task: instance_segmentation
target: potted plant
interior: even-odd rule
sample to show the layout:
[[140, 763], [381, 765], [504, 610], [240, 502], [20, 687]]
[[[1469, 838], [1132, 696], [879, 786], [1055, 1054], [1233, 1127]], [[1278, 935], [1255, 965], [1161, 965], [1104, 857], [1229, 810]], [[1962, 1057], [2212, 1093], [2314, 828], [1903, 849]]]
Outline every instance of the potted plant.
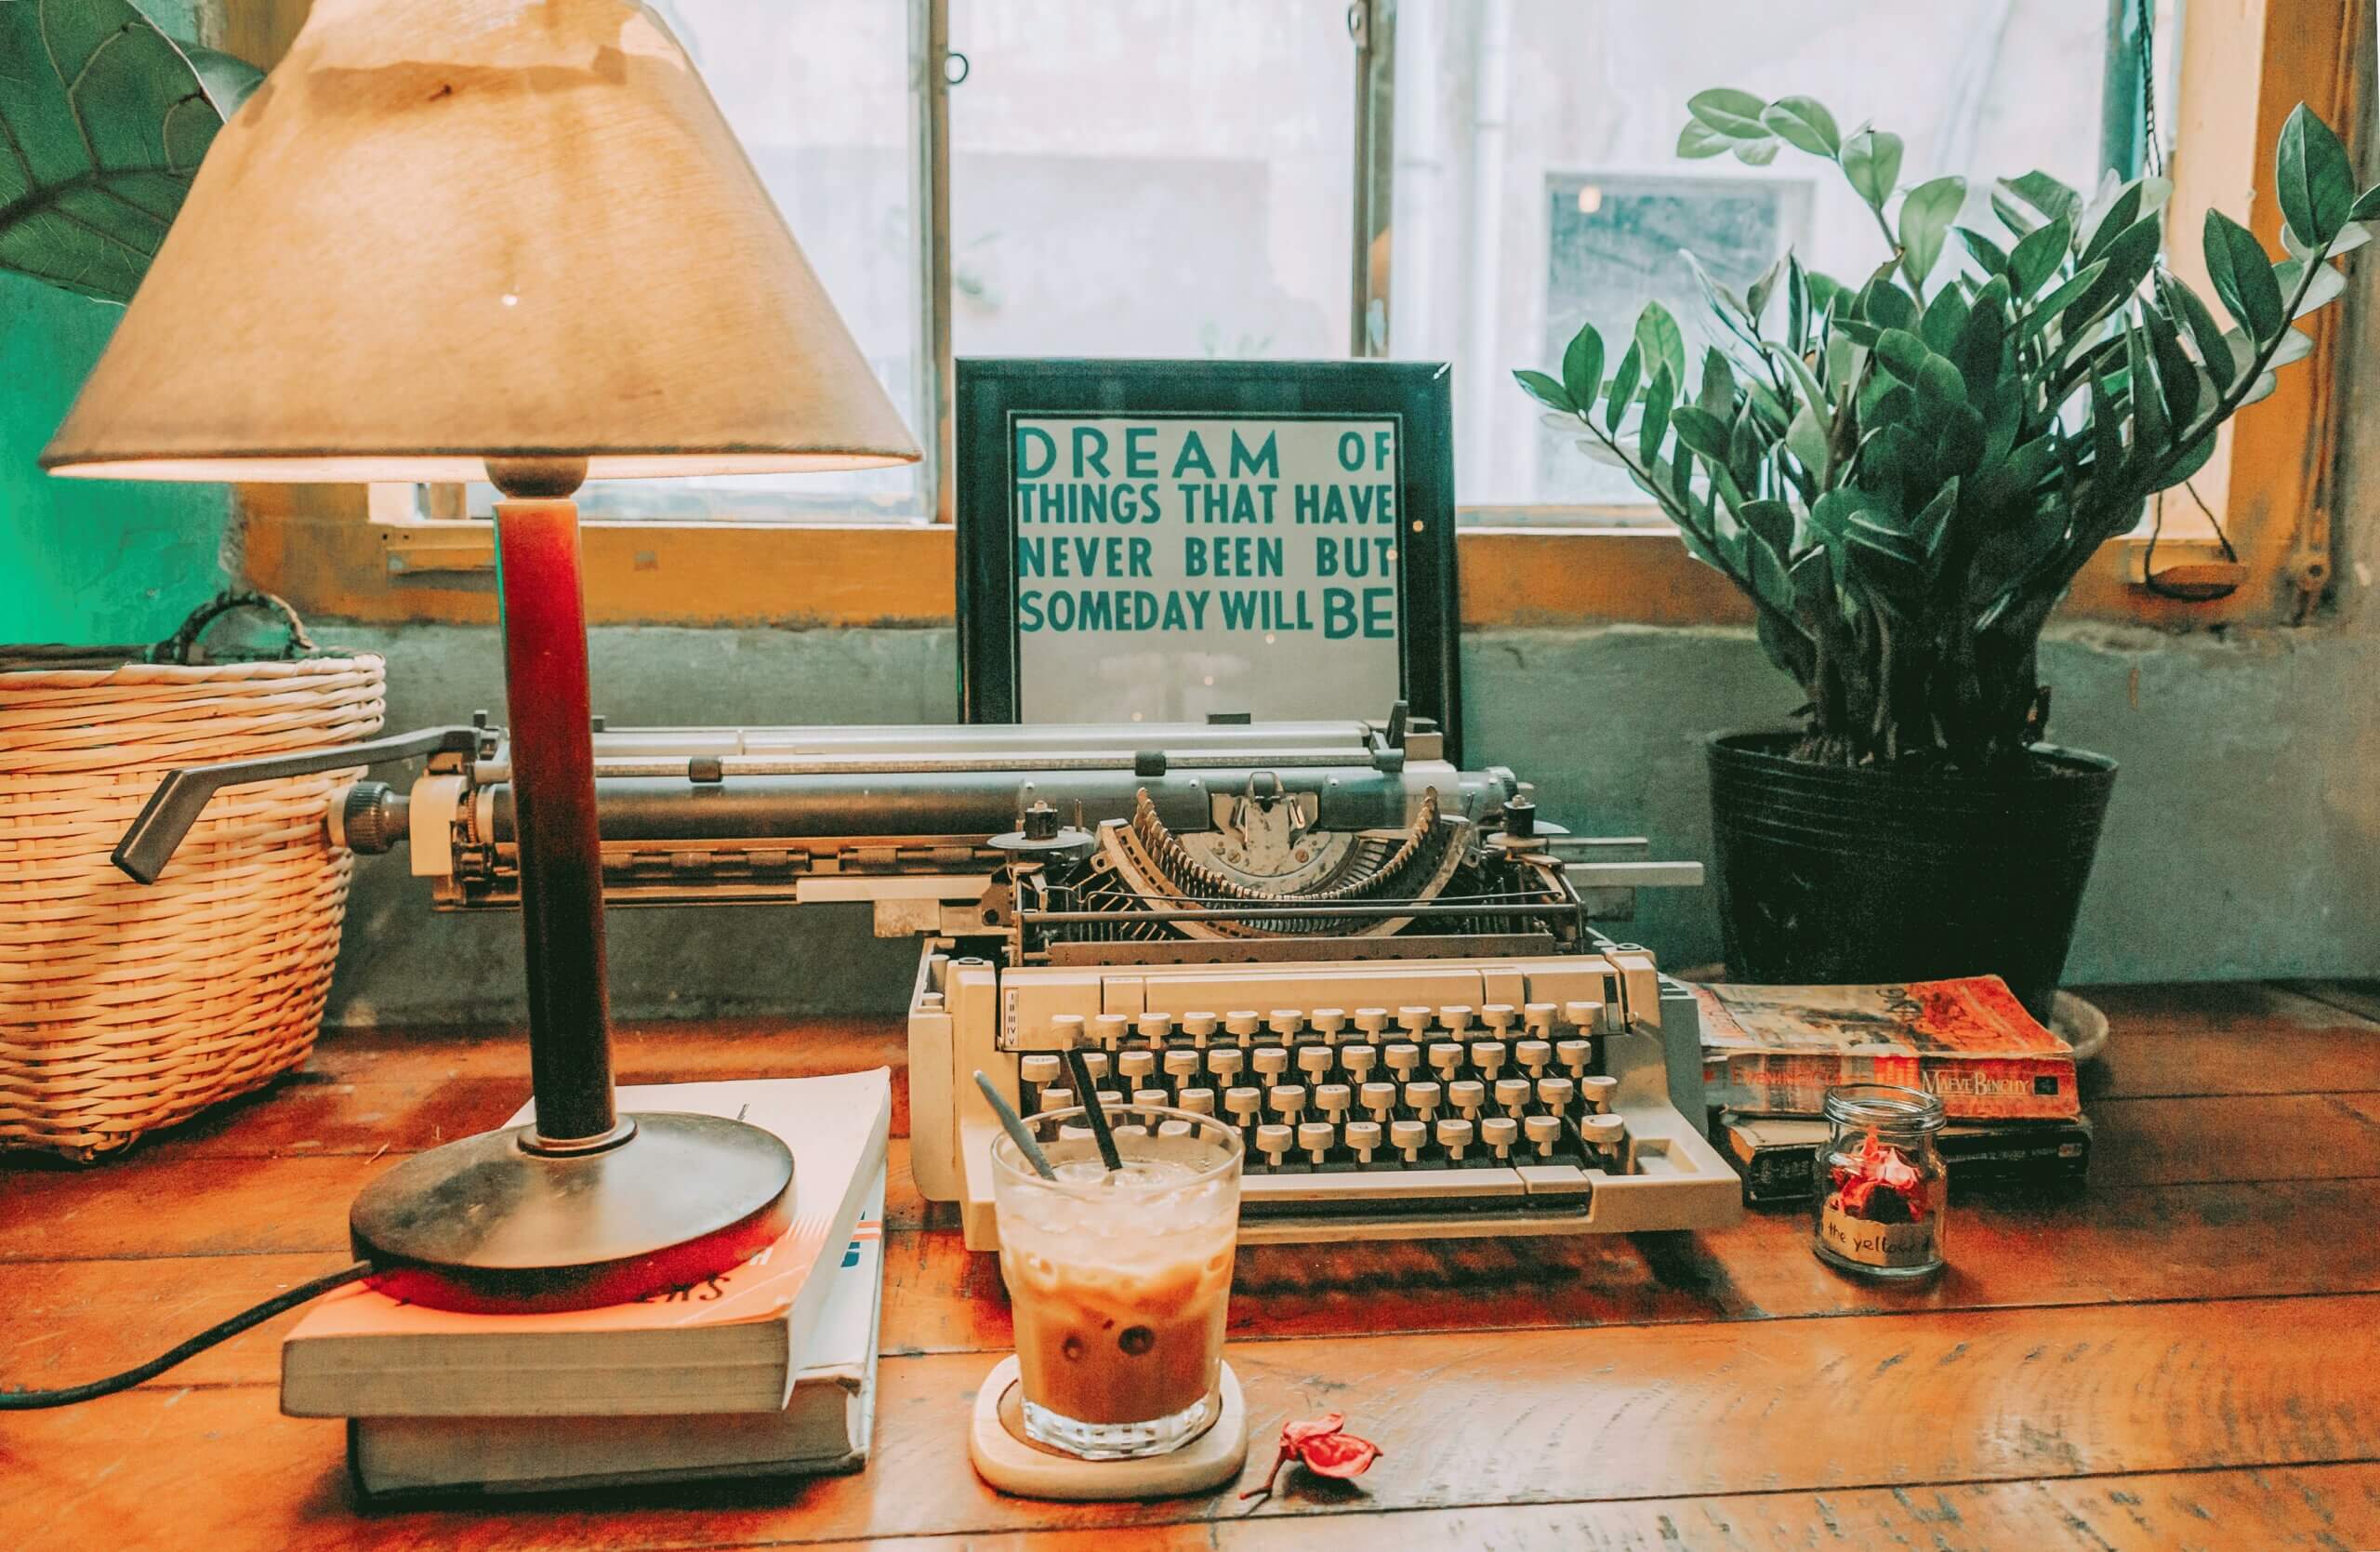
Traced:
[[1997, 231], [1957, 225], [1970, 192], [1957, 177], [1900, 188], [1901, 139], [1867, 126], [1846, 135], [1818, 101], [1721, 89], [1695, 97], [1680, 153], [1766, 162], [1783, 146], [1834, 162], [1875, 218], [1884, 256], [1873, 273], [1842, 282], [1785, 258], [1739, 295], [1697, 272], [1726, 342], [1689, 363], [1675, 319], [1656, 302], [1616, 353], [1591, 325], [1568, 342], [1559, 375], [1523, 370], [1518, 380], [1590, 454], [1620, 465], [1671, 519], [1692, 554], [1724, 573], [1752, 603], [1761, 646], [1803, 689], [1800, 732], [1714, 736], [1709, 749], [1721, 910], [1730, 973], [1751, 981], [1869, 981], [1996, 972], [2045, 1017], [2069, 946], [2115, 768], [2109, 759], [2044, 743], [2050, 695], [2036, 674], [2039, 635], [2074, 577], [2104, 541], [2132, 530], [2149, 495], [2180, 484], [2207, 461], [2221, 425], [2312, 346], [2293, 322], [2337, 295], [2344, 278], [2330, 260], [2366, 241], [2380, 188], [2359, 191], [2340, 139], [2302, 104], [2287, 122], [2276, 151], [2287, 255], [2276, 263], [2246, 228], [2216, 211], [2204, 220], [2205, 268], [2232, 327], [2162, 262], [2165, 179], [2111, 180], [2091, 200], [2040, 171], [1996, 181], [1988, 197]]

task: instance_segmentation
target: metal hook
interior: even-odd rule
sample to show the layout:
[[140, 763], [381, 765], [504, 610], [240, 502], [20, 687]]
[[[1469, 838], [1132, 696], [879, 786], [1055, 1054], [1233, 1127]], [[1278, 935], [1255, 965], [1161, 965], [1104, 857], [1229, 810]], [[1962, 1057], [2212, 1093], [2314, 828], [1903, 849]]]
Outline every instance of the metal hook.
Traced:
[[[972, 73], [972, 64], [967, 55], [956, 49], [945, 50], [943, 67], [946, 86], [955, 87], [965, 83]], [[952, 73], [952, 66], [955, 61], [958, 73]]]

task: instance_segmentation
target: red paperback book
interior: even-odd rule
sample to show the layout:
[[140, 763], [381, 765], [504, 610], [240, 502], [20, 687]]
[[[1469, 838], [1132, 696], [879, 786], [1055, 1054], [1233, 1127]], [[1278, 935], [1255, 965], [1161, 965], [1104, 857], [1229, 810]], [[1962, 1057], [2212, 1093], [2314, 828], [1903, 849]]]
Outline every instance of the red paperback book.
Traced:
[[1860, 986], [1696, 986], [1701, 1015], [1706, 1098], [1711, 1105], [1755, 1115], [1819, 1115], [1828, 1087], [1873, 1081], [1923, 1089], [1938, 1096], [1952, 1120], [2067, 1120], [2081, 1113], [2072, 1047], [2031, 1017], [1999, 976]]

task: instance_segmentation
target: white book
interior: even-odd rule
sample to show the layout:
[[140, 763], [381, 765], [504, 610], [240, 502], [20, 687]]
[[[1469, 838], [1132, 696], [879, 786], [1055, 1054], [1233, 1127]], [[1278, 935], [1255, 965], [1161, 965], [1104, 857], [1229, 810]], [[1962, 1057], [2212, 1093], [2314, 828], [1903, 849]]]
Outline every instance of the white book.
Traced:
[[622, 1111], [673, 1110], [743, 1118], [783, 1137], [796, 1157], [795, 1224], [780, 1240], [742, 1266], [693, 1287], [627, 1305], [565, 1312], [508, 1315], [432, 1310], [397, 1301], [362, 1283], [337, 1290], [321, 1299], [284, 1341], [282, 1406], [288, 1415], [354, 1417], [522, 1417], [781, 1413], [818, 1321], [832, 1279], [815, 1275], [822, 1254], [848, 1243], [870, 1184], [882, 1171], [891, 1108], [890, 1074], [880, 1069], [841, 1076], [625, 1087], [618, 1092]]
[[730, 1477], [856, 1472], [866, 1464], [872, 1429], [884, 1264], [881, 1227], [885, 1183], [880, 1168], [840, 1265], [822, 1279], [831, 1284], [826, 1306], [786, 1409], [774, 1414], [716, 1413], [669, 1417], [357, 1418], [350, 1424], [350, 1467], [360, 1491], [371, 1499], [421, 1493], [548, 1492]]

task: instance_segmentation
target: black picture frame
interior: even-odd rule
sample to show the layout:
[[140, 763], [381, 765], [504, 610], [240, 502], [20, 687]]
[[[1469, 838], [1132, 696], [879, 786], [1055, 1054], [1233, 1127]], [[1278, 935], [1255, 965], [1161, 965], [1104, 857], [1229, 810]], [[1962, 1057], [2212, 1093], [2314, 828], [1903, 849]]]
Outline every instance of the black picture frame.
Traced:
[[[1449, 759], [1461, 759], [1457, 557], [1449, 367], [1438, 363], [1368, 361], [1240, 361], [963, 357], [956, 362], [954, 457], [960, 718], [968, 723], [1015, 723], [1021, 700], [1016, 600], [1016, 550], [1012, 421], [1021, 417], [1370, 418], [1397, 419], [1400, 532], [1398, 651], [1403, 697], [1413, 715], [1437, 723]], [[1346, 708], [1317, 706], [1316, 718], [1344, 716]]]

